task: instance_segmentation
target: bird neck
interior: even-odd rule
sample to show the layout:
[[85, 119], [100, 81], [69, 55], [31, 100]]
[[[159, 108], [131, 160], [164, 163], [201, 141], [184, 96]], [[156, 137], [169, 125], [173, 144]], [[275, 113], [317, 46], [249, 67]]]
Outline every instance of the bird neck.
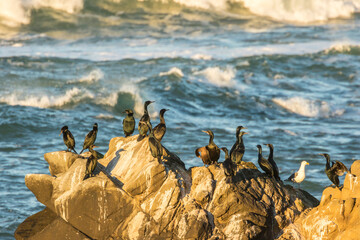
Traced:
[[299, 172], [305, 172], [305, 164], [301, 164], [300, 169], [299, 167]]
[[262, 149], [260, 148], [258, 148], [258, 157], [259, 159], [262, 158]]
[[208, 136], [210, 136], [209, 141], [209, 145], [210, 145], [214, 144], [213, 140], [214, 138], [215, 137], [211, 134]]
[[163, 113], [161, 114], [160, 115], [160, 123], [165, 124], [164, 113]]
[[269, 155], [269, 159], [272, 159], [273, 157], [273, 147], [269, 147], [270, 152]]
[[326, 160], [326, 169], [330, 169], [331, 168], [330, 165], [330, 157], [329, 156], [325, 156]]

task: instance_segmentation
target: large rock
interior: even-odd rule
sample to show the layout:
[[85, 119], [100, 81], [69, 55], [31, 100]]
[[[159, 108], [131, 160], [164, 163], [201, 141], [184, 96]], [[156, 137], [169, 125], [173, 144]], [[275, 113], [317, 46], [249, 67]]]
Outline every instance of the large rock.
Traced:
[[[47, 210], [53, 213], [57, 223], [73, 229], [74, 234], [81, 233], [93, 239], [211, 239], [223, 238], [232, 239], [271, 239], [278, 235], [283, 228], [297, 219], [304, 210], [317, 205], [318, 201], [307, 193], [271, 179], [259, 172], [253, 164], [240, 168], [232, 183], [227, 183], [222, 165], [206, 167], [194, 167], [188, 170], [180, 159], [165, 148], [161, 162], [153, 158], [150, 152], [147, 138], [137, 143], [137, 136], [127, 138], [119, 137], [111, 139], [108, 151], [95, 170], [97, 176], [84, 180], [86, 159], [74, 154], [64, 152], [45, 154], [53, 176], [41, 174], [30, 174], [25, 177], [26, 186], [32, 191], [40, 202], [47, 206]], [[41, 225], [43, 229], [47, 229], [47, 235], [54, 226], [54, 220]], [[25, 239], [17, 233], [24, 232], [24, 224], [20, 224], [15, 235], [16, 239]], [[59, 161], [63, 167], [53, 167], [59, 165]], [[33, 221], [39, 217], [34, 215]]]
[[319, 206], [303, 213], [294, 223], [285, 228], [282, 235], [279, 239], [317, 239], [321, 240], [330, 239], [339, 239], [354, 240], [360, 238], [360, 231], [359, 227], [360, 219], [360, 184], [357, 179], [360, 175], [360, 160], [356, 160], [351, 167], [351, 173], [348, 173], [345, 178], [343, 187], [339, 189], [335, 187], [327, 187], [323, 192], [320, 204]]

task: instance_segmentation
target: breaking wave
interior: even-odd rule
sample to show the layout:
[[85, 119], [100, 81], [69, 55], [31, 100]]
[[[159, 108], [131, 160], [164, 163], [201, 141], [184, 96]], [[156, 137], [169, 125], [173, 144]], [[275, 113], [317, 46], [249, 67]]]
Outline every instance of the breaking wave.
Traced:
[[[162, 4], [169, 4], [183, 6], [190, 8], [200, 9], [203, 11], [215, 11], [219, 13], [224, 12], [226, 14], [230, 12], [234, 14], [234, 8], [243, 10], [236, 14], [242, 14], [245, 10], [253, 14], [263, 17], [268, 17], [278, 21], [305, 23], [306, 24], [314, 22], [325, 21], [336, 18], [348, 18], [360, 10], [360, 0], [307, 0], [303, 1], [293, 0], [189, 0], [149, 0], [148, 2], [152, 1]], [[95, 1], [75, 0], [12, 0], [10, 1], [0, 1], [0, 24], [12, 27], [29, 24], [31, 20], [33, 10], [46, 8], [71, 14], [77, 14], [86, 9], [87, 5], [90, 6], [89, 10], [101, 13], [104, 10], [109, 11], [109, 3], [113, 6], [118, 4], [120, 10], [129, 9], [129, 6], [135, 6], [140, 3], [144, 5], [143, 0], [138, 0], [135, 5], [126, 0], [99, 0]], [[151, 9], [148, 11], [157, 11], [157, 9]], [[171, 8], [166, 8], [169, 12]], [[117, 14], [116, 10], [113, 14]]]
[[230, 87], [235, 85], [235, 83], [234, 78], [236, 74], [236, 70], [233, 68], [228, 66], [224, 69], [222, 69], [218, 67], [210, 67], [200, 71], [193, 73], [196, 75], [200, 75], [204, 76], [208, 83], [220, 87]]
[[281, 107], [282, 107], [287, 110], [296, 114], [307, 117], [324, 117], [326, 118], [337, 115], [341, 115], [345, 112], [342, 109], [333, 111], [328, 103], [324, 101], [307, 99], [300, 97], [293, 97], [291, 98], [286, 99], [280, 98], [273, 98], [272, 101]]

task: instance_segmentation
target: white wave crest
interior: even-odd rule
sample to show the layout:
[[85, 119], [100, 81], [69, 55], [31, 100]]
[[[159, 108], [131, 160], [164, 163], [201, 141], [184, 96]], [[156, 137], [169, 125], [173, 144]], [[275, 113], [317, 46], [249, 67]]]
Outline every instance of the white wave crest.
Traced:
[[210, 67], [198, 72], [193, 73], [196, 75], [203, 75], [209, 83], [221, 87], [230, 87], [234, 85], [235, 85], [235, 83], [234, 78], [236, 74], [236, 70], [229, 66], [224, 69], [222, 69], [218, 67]]
[[327, 118], [331, 116], [338, 115], [342, 115], [344, 112], [344, 110], [340, 109], [333, 112], [332, 111], [330, 106], [328, 102], [316, 100], [305, 99], [301, 97], [293, 97], [288, 99], [276, 98], [272, 99], [273, 102], [289, 111], [297, 114], [302, 116], [311, 117], [323, 117]]
[[270, 17], [276, 20], [304, 23], [308, 23], [321, 21], [325, 21], [336, 18], [349, 18], [354, 13], [359, 11], [360, 5], [360, 0], [305, 0], [301, 1], [297, 0], [241, 0], [246, 8], [247, 8], [253, 13], [258, 15]]
[[196, 54], [192, 56], [191, 59], [198, 60], [211, 60], [212, 58], [212, 56], [210, 55], [200, 54]]
[[181, 69], [175, 67], [171, 68], [168, 72], [162, 72], [158, 75], [160, 76], [173, 75], [179, 77], [183, 77], [184, 75], [182, 71], [181, 70]]
[[23, 94], [16, 94], [14, 93], [10, 95], [6, 96], [0, 97], [0, 102], [5, 103], [9, 105], [16, 105], [43, 108], [60, 107], [73, 102], [78, 102], [86, 98], [93, 98], [93, 95], [86, 91], [77, 88], [73, 88], [69, 90], [63, 95], [57, 96], [48, 95], [38, 96], [30, 95], [23, 98]]
[[92, 70], [89, 74], [84, 76], [80, 78], [77, 82], [88, 83], [93, 83], [98, 81], [104, 77], [104, 73], [99, 69], [95, 69], [97, 70]]
[[30, 23], [31, 9], [50, 8], [66, 12], [71, 14], [78, 12], [83, 9], [84, 4], [83, 0], [0, 0], [0, 20], [2, 24], [12, 27], [16, 27], [21, 25]]

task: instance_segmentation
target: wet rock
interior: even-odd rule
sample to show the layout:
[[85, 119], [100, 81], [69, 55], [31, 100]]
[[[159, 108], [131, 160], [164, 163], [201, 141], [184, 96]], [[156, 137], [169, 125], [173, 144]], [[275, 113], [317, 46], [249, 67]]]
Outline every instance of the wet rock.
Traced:
[[[319, 206], [314, 208], [309, 211], [305, 211], [295, 222], [284, 229], [283, 233], [279, 239], [344, 239], [350, 240], [353, 239], [359, 239], [360, 205], [360, 183], [356, 175], [348, 173], [345, 178], [343, 187], [339, 189], [335, 187], [327, 187], [323, 192], [320, 204]], [[357, 173], [360, 164], [360, 160], [354, 162], [351, 168], [351, 173]]]
[[[147, 139], [137, 142], [137, 135], [126, 138], [121, 137], [113, 138], [110, 142], [108, 152], [99, 161], [94, 177], [84, 180], [86, 159], [62, 152], [45, 154], [53, 176], [41, 174], [31, 174], [26, 176], [25, 181], [27, 186], [35, 195], [39, 201], [48, 207], [49, 211], [53, 212], [54, 217], [73, 229], [92, 239], [271, 239], [280, 234], [281, 230], [299, 217], [302, 211], [318, 205], [318, 201], [307, 193], [269, 178], [257, 170], [253, 164], [241, 166], [232, 182], [228, 183], [221, 164], [207, 167], [193, 167], [189, 171], [178, 157], [165, 148], [161, 162], [153, 158], [150, 152]], [[42, 224], [50, 231], [52, 222]], [[348, 204], [344, 211], [348, 211], [353, 206]], [[20, 225], [17, 232], [23, 231], [24, 227]], [[54, 164], [62, 161], [63, 165]], [[19, 234], [14, 235], [20, 239]]]

